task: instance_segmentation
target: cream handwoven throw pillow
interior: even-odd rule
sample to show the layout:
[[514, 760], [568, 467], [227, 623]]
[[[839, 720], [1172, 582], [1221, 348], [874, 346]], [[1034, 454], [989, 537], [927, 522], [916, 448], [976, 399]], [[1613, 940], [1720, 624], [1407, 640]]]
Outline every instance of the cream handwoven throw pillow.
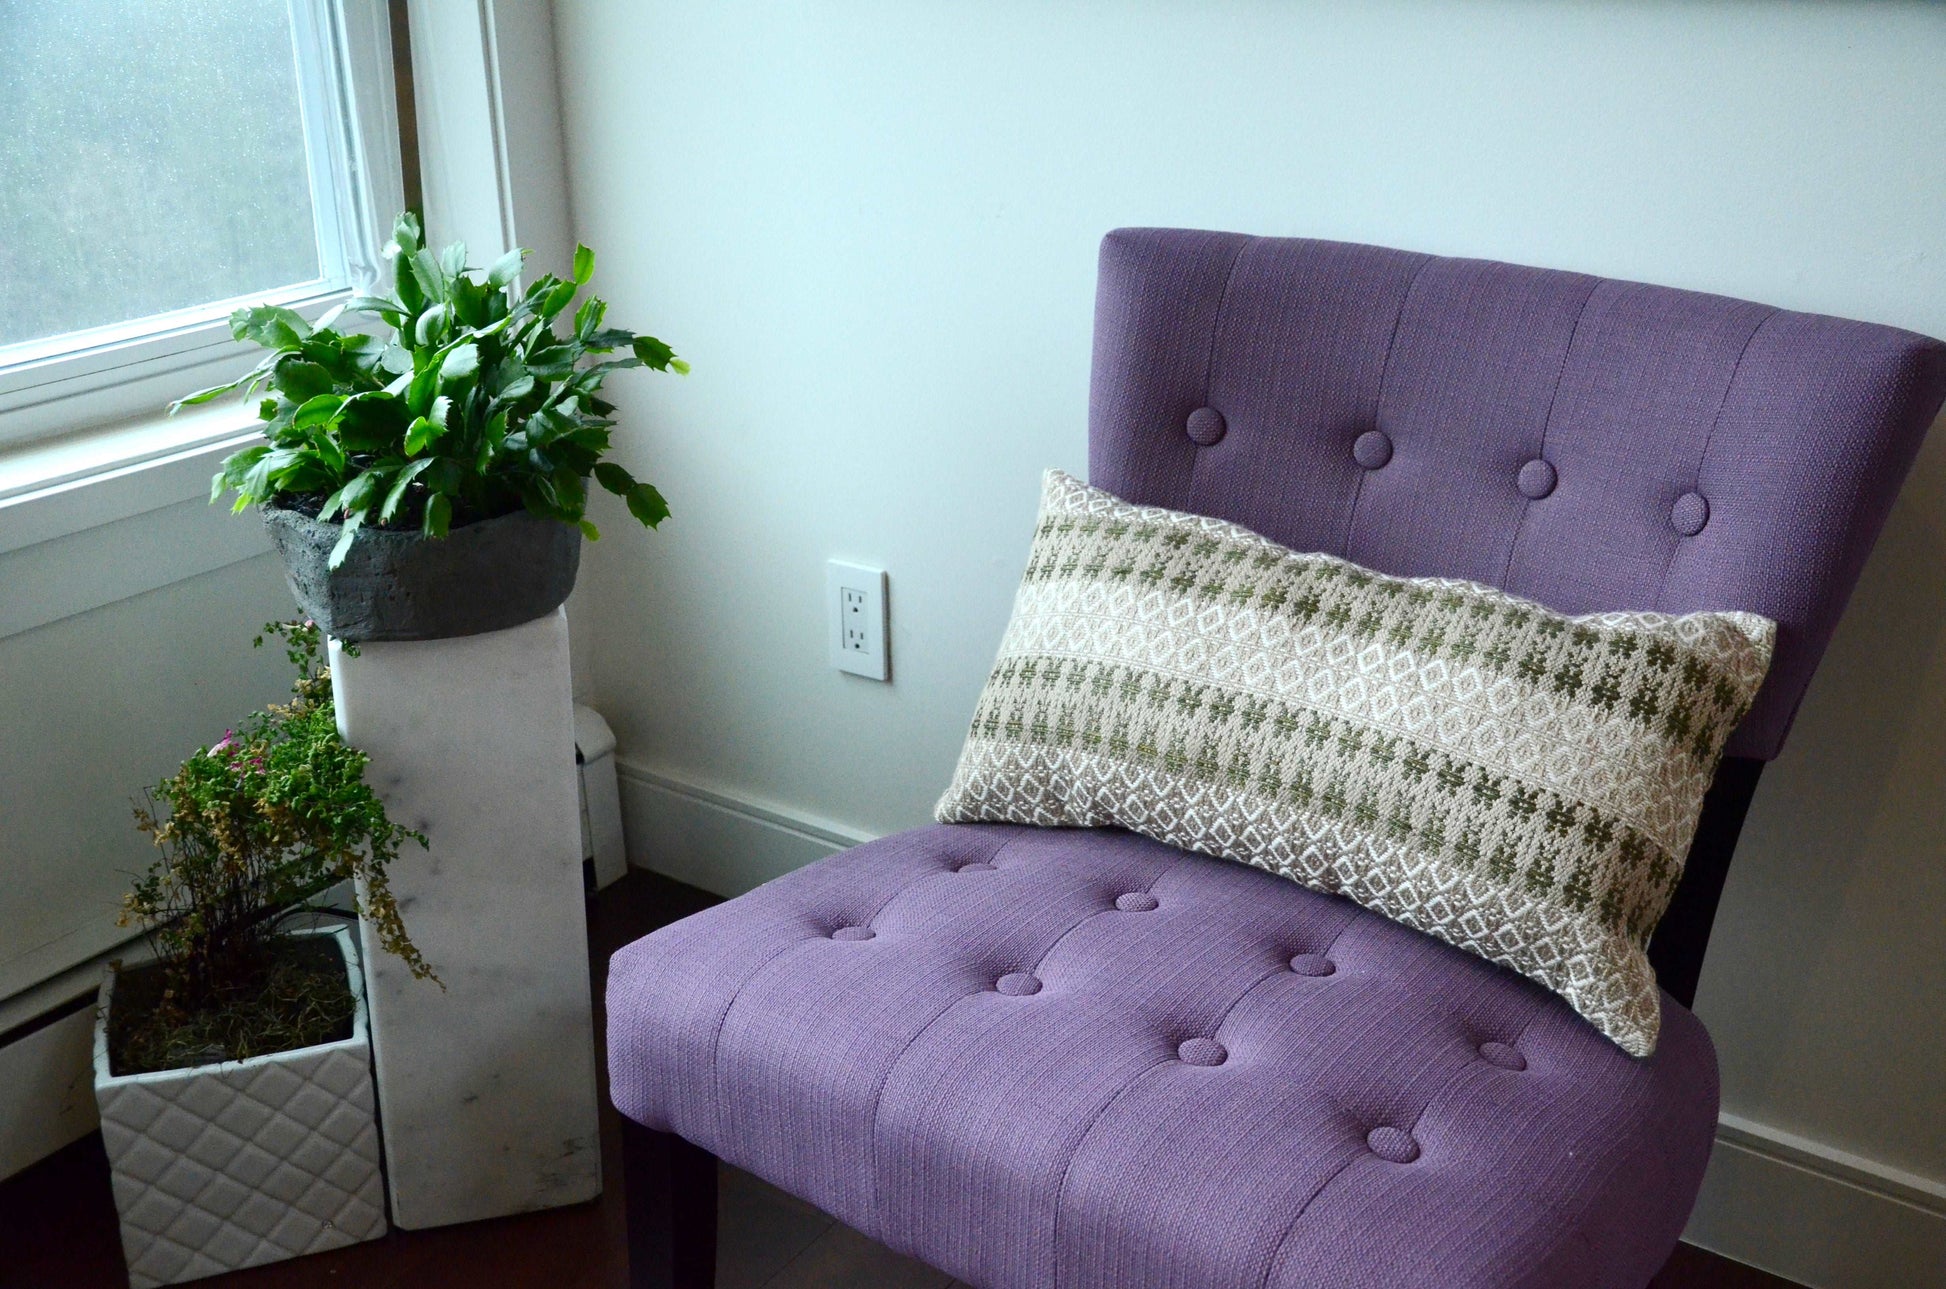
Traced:
[[1768, 666], [1775, 625], [1756, 614], [1617, 612], [1569, 618], [1482, 584], [1384, 576], [1328, 555], [1295, 553], [1232, 523], [1128, 502], [1050, 470], [1030, 562], [953, 780], [935, 812], [941, 822], [1008, 821], [1048, 826], [1121, 826], [1181, 847], [1252, 864], [1357, 903], [1533, 978], [1558, 993], [1633, 1056], [1652, 1053], [1660, 1024], [1659, 993], [1644, 949], [1673, 892], [1723, 745], [1749, 708]]

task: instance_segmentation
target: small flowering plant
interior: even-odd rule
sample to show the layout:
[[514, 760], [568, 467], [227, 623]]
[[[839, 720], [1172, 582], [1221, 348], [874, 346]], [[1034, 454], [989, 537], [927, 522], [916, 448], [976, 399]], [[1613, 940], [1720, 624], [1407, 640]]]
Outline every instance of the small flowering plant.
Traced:
[[122, 924], [138, 922], [147, 930], [159, 958], [145, 993], [150, 1003], [141, 1033], [111, 1024], [111, 1048], [121, 1039], [117, 1071], [238, 1058], [327, 1040], [329, 1028], [350, 1016], [341, 965], [313, 973], [333, 996], [326, 1000], [288, 969], [290, 937], [282, 926], [289, 913], [343, 880], [355, 880], [360, 912], [386, 950], [398, 956], [418, 979], [435, 977], [409, 938], [387, 880], [387, 869], [407, 841], [426, 846], [424, 835], [393, 823], [363, 776], [368, 757], [338, 736], [328, 670], [320, 664], [321, 632], [309, 621], [268, 624], [265, 633], [282, 638], [298, 674], [291, 701], [259, 712], [147, 792], [134, 817], [162, 854], [125, 897]]

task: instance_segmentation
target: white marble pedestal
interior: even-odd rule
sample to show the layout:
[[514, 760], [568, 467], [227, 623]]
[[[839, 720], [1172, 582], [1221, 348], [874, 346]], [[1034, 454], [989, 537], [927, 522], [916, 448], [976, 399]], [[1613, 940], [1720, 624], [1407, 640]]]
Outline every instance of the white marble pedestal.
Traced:
[[439, 641], [367, 644], [352, 658], [333, 641], [330, 654], [340, 730], [371, 756], [367, 775], [395, 821], [427, 833], [430, 851], [408, 843], [390, 877], [409, 934], [446, 987], [416, 980], [365, 931], [363, 939], [382, 1132], [394, 1224], [413, 1230], [589, 1200], [601, 1192], [596, 1089], [566, 618], [558, 611], [510, 630]]

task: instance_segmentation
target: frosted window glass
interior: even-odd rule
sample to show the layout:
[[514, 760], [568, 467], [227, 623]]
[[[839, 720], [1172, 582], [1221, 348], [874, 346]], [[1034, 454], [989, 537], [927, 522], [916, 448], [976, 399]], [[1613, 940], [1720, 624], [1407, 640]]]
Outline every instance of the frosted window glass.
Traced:
[[34, 340], [319, 279], [319, 241], [287, 0], [0, 0], [0, 344]]

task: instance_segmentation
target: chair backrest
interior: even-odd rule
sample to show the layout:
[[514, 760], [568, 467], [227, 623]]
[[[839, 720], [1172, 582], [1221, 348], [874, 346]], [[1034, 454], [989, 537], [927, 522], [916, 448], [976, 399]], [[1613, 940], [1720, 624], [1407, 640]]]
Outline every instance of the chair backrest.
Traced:
[[1746, 609], [1779, 622], [1775, 661], [1756, 706], [1727, 749], [1731, 756], [1774, 758], [1898, 488], [1946, 392], [1946, 344], [1898, 329], [1667, 288], [1549, 270], [1341, 243], [1168, 229], [1111, 232], [1101, 250], [1090, 427], [1090, 480], [1129, 499], [1232, 519], [1296, 549], [1326, 551], [1392, 574], [1457, 577], [1498, 586], [1562, 611]]
[[1691, 1003], [1718, 898], [1762, 761], [1775, 757], [1862, 566], [1946, 390], [1946, 344], [1903, 330], [1674, 289], [1549, 270], [1341, 243], [1174, 229], [1125, 229], [1109, 234], [1101, 248], [1090, 421], [1090, 481], [1128, 499], [1232, 519], [1296, 549], [1329, 552], [1392, 574], [1463, 578], [1500, 587], [1562, 611], [1746, 609], [1779, 623], [1774, 665], [1750, 715], [1732, 738], [1677, 892], [1649, 951], [1665, 990]]

